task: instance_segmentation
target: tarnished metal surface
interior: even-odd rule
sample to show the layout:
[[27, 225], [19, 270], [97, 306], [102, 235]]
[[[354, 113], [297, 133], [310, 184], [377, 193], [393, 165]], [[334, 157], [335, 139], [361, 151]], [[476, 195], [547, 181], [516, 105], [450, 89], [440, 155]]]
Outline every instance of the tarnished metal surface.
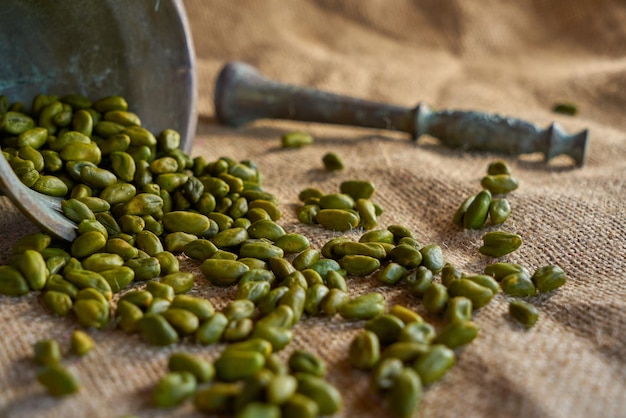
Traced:
[[[194, 50], [182, 0], [100, 0], [96, 1], [74, 0], [55, 1], [45, 0], [3, 0], [0, 9], [0, 30], [4, 39], [0, 45], [0, 94], [8, 96], [11, 102], [22, 101], [28, 106], [38, 93], [62, 95], [73, 93], [82, 94], [94, 100], [108, 95], [123, 95], [141, 119], [143, 126], [156, 134], [166, 128], [177, 129], [181, 134], [181, 148], [189, 152], [193, 144], [197, 120], [197, 94]], [[44, 230], [57, 237], [72, 241], [76, 235], [76, 226], [60, 212], [60, 199], [40, 194], [24, 186], [16, 176], [4, 157], [0, 157], [0, 189], [27, 217]]]
[[191, 149], [197, 121], [195, 60], [193, 46], [183, 6], [182, 0], [100, 0], [96, 1], [74, 0], [53, 1], [47, 0], [2, 0], [0, 11], [0, 29], [3, 39], [0, 45], [0, 94], [7, 95], [12, 102], [21, 101], [29, 105], [37, 93], [64, 95], [71, 93], [83, 94], [94, 100], [109, 95], [123, 95], [142, 120], [142, 125], [156, 133], [166, 128], [178, 129], [186, 152]]
[[254, 68], [244, 63], [232, 62], [225, 66], [218, 77], [215, 93], [215, 103], [218, 120], [222, 123], [233, 126], [239, 126], [257, 119], [281, 119], [347, 125], [407, 132], [415, 139], [427, 134], [436, 138], [449, 147], [514, 155], [539, 152], [544, 154], [546, 161], [560, 154], [569, 155], [577, 165], [583, 165], [588, 130], [569, 136], [556, 122], [545, 129], [515, 118], [470, 111], [432, 111], [425, 103], [413, 108], [407, 108], [324, 92], [319, 90], [285, 84], [267, 79]]

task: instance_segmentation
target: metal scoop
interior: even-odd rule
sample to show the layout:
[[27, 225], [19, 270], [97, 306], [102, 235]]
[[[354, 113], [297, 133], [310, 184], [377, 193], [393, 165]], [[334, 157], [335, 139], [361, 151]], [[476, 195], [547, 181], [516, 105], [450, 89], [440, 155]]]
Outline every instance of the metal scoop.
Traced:
[[[36, 0], [2, 0], [0, 11], [0, 26], [10, 41], [0, 43], [0, 93], [9, 97], [11, 101], [21, 101], [27, 104], [39, 93], [61, 95], [77, 93], [95, 100], [108, 95], [122, 95], [137, 109], [147, 109], [141, 116], [143, 126], [152, 132], [159, 132], [167, 128], [177, 129], [181, 135], [181, 148], [187, 152], [191, 151], [197, 120], [197, 94], [194, 49], [182, 0], [102, 0], [90, 2], [87, 7], [83, 0], [46, 1]], [[0, 156], [0, 190], [28, 217], [43, 230], [57, 237], [71, 241], [76, 237], [76, 226], [60, 213], [60, 199], [43, 195], [29, 189], [21, 183], [6, 160]]]
[[544, 154], [545, 162], [560, 154], [569, 155], [578, 166], [583, 164], [588, 133], [587, 129], [572, 135], [567, 134], [559, 124], [553, 123], [545, 130], [528, 122], [513, 118], [479, 112], [451, 110], [435, 111], [424, 103], [412, 108], [408, 108], [343, 96], [310, 88], [289, 85], [267, 79], [253, 67], [239, 62], [231, 62], [223, 68], [217, 80], [215, 95], [216, 116], [220, 122], [232, 126], [239, 126], [258, 119], [283, 119], [355, 126], [408, 132], [414, 140], [425, 134], [438, 138], [444, 144], [450, 147], [513, 155], [539, 152]]

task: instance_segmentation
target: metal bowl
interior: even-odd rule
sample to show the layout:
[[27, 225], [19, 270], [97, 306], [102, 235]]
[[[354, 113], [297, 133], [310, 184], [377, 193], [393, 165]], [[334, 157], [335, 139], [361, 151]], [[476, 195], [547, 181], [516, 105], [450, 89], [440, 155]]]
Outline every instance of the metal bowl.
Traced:
[[0, 94], [8, 96], [11, 101], [23, 101], [28, 107], [38, 93], [62, 95], [76, 93], [95, 99], [111, 95], [120, 95], [126, 98], [132, 111], [140, 116], [143, 126], [156, 133], [168, 128], [176, 129], [181, 135], [181, 148], [190, 152], [197, 122], [195, 59], [192, 40], [182, 0], [100, 0], [96, 1], [76, 0], [51, 1], [47, 0], [3, 0], [0, 9], [0, 26], [3, 40], [0, 44]]

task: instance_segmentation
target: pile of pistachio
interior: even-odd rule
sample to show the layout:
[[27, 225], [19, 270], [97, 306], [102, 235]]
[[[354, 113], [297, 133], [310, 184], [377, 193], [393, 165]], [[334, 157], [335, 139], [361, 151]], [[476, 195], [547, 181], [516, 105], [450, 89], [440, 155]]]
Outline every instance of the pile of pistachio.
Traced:
[[[262, 188], [262, 176], [254, 163], [222, 157], [210, 162], [202, 157], [192, 158], [179, 149], [180, 134], [169, 129], [155, 135], [145, 129], [122, 97], [112, 96], [93, 102], [82, 96], [61, 97], [38, 95], [29, 110], [0, 96], [0, 144], [3, 154], [24, 184], [42, 193], [63, 197], [62, 211], [77, 224], [78, 237], [71, 243], [58, 242], [42, 232], [27, 236], [15, 243], [8, 265], [0, 266], [0, 293], [14, 297], [40, 290], [45, 306], [56, 315], [71, 316], [85, 329], [117, 328], [128, 333], [137, 333], [149, 344], [164, 346], [190, 339], [202, 344], [228, 343], [214, 363], [180, 352], [170, 358], [169, 371], [154, 388], [154, 404], [170, 408], [192, 399], [196, 408], [206, 412], [233, 412], [238, 416], [307, 417], [335, 414], [342, 406], [339, 391], [325, 380], [324, 363], [313, 354], [295, 350], [286, 365], [278, 355], [293, 339], [293, 328], [303, 317], [320, 315], [367, 321], [350, 347], [349, 359], [355, 367], [372, 371], [374, 386], [388, 394], [394, 416], [406, 416], [418, 408], [422, 387], [439, 379], [455, 363], [454, 349], [475, 339], [479, 329], [471, 320], [472, 312], [488, 303], [501, 288], [506, 293], [525, 296], [554, 289], [565, 282], [565, 274], [555, 266], [541, 267], [531, 276], [525, 267], [504, 263], [491, 264], [482, 275], [465, 274], [445, 262], [441, 248], [435, 244], [421, 245], [410, 230], [397, 224], [375, 230], [382, 209], [371, 201], [374, 185], [361, 179], [342, 182], [339, 193], [325, 195], [314, 188], [305, 190], [298, 196], [304, 205], [297, 215], [300, 221], [339, 231], [364, 230], [357, 242], [345, 236], [332, 239], [317, 251], [303, 234], [286, 232], [277, 222], [282, 214], [276, 197]], [[445, 316], [449, 323], [439, 331], [410, 309], [398, 305], [387, 309], [383, 291], [350, 296], [347, 277], [370, 275], [384, 287], [403, 283], [410, 293], [422, 299], [426, 312]], [[180, 260], [185, 257], [198, 261], [203, 277], [214, 286], [237, 286], [236, 298], [217, 312], [210, 300], [191, 294], [196, 278], [193, 273], [180, 271]], [[41, 363], [39, 379], [52, 395], [66, 395], [78, 391], [78, 384], [56, 355]], [[524, 304], [511, 311], [517, 318], [533, 317]]]

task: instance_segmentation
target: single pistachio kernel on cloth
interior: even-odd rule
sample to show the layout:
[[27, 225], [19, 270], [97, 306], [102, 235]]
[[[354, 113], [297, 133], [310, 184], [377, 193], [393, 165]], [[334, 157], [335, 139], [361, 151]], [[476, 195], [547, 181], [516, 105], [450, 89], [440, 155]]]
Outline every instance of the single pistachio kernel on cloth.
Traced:
[[509, 217], [511, 213], [511, 208], [509, 203], [507, 199], [501, 198], [497, 198], [492, 200], [489, 209], [489, 217], [493, 225], [498, 225], [504, 223]]
[[492, 198], [492, 193], [488, 190], [483, 190], [476, 195], [469, 204], [462, 216], [463, 227], [466, 229], [477, 229], [481, 228], [487, 219]]
[[520, 300], [511, 300], [509, 303], [509, 315], [516, 321], [526, 327], [529, 328], [533, 327], [536, 323], [539, 317], [539, 313], [536, 307], [530, 303]]
[[91, 336], [85, 332], [81, 330], [75, 330], [72, 334], [70, 341], [71, 352], [79, 356], [84, 356], [89, 352], [95, 347], [95, 343]]
[[576, 115], [578, 111], [577, 105], [573, 103], [565, 102], [558, 102], [553, 105], [552, 110], [553, 112], [567, 115], [572, 116]]
[[313, 136], [308, 133], [300, 131], [295, 131], [289, 132], [281, 136], [281, 148], [297, 148], [313, 144], [314, 140]]
[[481, 179], [481, 185], [484, 189], [488, 190], [493, 194], [505, 194], [517, 189], [519, 186], [518, 180], [513, 177], [509, 174], [497, 174], [495, 175], [487, 175]]
[[41, 340], [35, 343], [34, 348], [34, 359], [35, 363], [41, 366], [47, 366], [59, 364], [61, 361], [61, 349], [59, 344], [57, 340], [51, 339], [44, 339], [46, 340]]
[[511, 171], [509, 166], [505, 161], [501, 160], [497, 160], [490, 163], [489, 164], [487, 170], [487, 174], [490, 175], [507, 174], [511, 174]]
[[37, 373], [37, 381], [46, 388], [47, 391], [50, 395], [59, 397], [69, 395], [78, 392], [80, 389], [80, 383], [76, 376], [60, 364], [56, 364], [52, 365], [49, 365]]
[[391, 388], [387, 395], [387, 401], [393, 416], [402, 418], [411, 417], [419, 408], [422, 399], [423, 389], [421, 380], [417, 372], [413, 369], [409, 367], [405, 367], [397, 377]]
[[532, 280], [536, 287], [541, 292], [549, 292], [558, 288], [565, 284], [567, 280], [565, 272], [558, 265], [548, 265], [537, 268], [532, 277]]
[[482, 254], [492, 257], [501, 257], [511, 253], [518, 249], [522, 244], [522, 239], [520, 235], [502, 231], [491, 231], [482, 236], [483, 245], [477, 250]]
[[339, 171], [344, 169], [344, 164], [340, 157], [336, 153], [328, 152], [322, 158], [322, 160], [325, 170], [330, 171]]
[[369, 370], [378, 364], [380, 357], [380, 342], [377, 335], [374, 332], [366, 330], [362, 330], [353, 338], [350, 344], [348, 358], [351, 365], [356, 368], [363, 370]]

